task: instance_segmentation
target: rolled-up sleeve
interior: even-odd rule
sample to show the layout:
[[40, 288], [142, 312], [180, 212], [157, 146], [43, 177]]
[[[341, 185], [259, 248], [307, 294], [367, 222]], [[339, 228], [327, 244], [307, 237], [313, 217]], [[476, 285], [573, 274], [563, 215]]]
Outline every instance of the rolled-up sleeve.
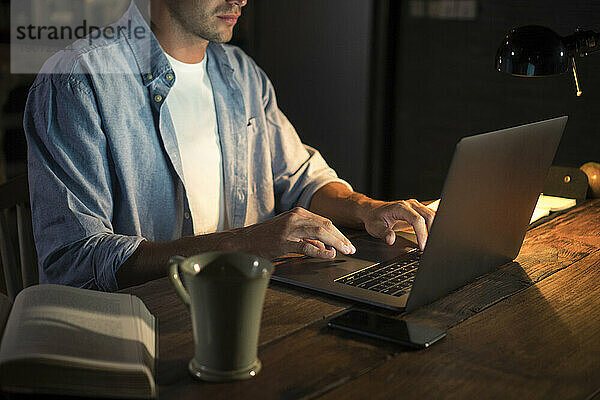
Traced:
[[39, 262], [40, 282], [61, 284], [107, 291], [118, 290], [115, 272], [136, 249], [143, 237], [116, 234], [111, 223], [113, 215], [113, 183], [115, 175], [111, 168], [110, 154], [95, 100], [89, 85], [85, 84], [85, 75], [40, 75], [30, 91], [25, 111], [24, 124], [28, 146], [28, 169], [34, 233]]
[[296, 206], [309, 208], [312, 197], [320, 188], [329, 183], [334, 182], [342, 183], [352, 190], [350, 184], [338, 177], [336, 173], [326, 162], [319, 152], [315, 149], [302, 143], [295, 129], [278, 107], [273, 86], [262, 70], [259, 70], [263, 84], [263, 102], [271, 146], [271, 157], [276, 199], [276, 207], [279, 212], [288, 210]]

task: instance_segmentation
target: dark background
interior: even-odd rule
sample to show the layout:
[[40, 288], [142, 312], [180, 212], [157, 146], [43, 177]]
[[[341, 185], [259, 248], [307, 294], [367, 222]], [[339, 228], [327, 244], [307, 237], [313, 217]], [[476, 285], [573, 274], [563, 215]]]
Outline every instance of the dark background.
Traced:
[[[465, 19], [429, 13], [430, 8], [441, 4], [453, 8], [461, 1], [417, 0], [249, 0], [237, 27], [233, 41], [254, 58], [270, 77], [276, 89], [280, 107], [294, 125], [304, 142], [319, 149], [331, 166], [358, 190], [385, 199], [414, 197], [422, 200], [439, 197], [455, 144], [460, 137], [561, 115], [569, 115], [569, 121], [554, 164], [577, 167], [589, 160], [600, 161], [599, 109], [600, 103], [600, 54], [577, 60], [583, 96], [576, 98], [572, 74], [536, 79], [516, 78], [494, 71], [494, 57], [498, 46], [509, 28], [529, 24], [546, 25], [562, 36], [573, 33], [576, 27], [600, 30], [600, 0], [473, 1], [476, 17]], [[9, 74], [9, 1], [1, 0], [0, 5], [0, 111], [1, 179], [24, 172], [25, 148], [21, 119], [27, 91], [34, 76]]]

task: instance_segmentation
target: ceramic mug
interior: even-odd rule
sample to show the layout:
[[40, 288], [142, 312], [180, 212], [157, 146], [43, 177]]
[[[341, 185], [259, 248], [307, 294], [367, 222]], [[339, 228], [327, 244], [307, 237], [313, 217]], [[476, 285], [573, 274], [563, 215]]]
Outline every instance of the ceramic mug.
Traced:
[[185, 258], [178, 256], [172, 257], [169, 262], [169, 277], [179, 295], [190, 311], [196, 353], [187, 366], [194, 377], [208, 381], [224, 381], [249, 378], [254, 376], [261, 370], [261, 364], [257, 356], [258, 338], [264, 299], [269, 280], [274, 268], [271, 262], [256, 256], [244, 253], [209, 252]]

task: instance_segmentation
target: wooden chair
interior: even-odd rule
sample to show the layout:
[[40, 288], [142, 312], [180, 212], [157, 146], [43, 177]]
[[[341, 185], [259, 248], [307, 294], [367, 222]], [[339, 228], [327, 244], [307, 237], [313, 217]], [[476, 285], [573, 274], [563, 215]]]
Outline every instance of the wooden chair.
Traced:
[[[38, 283], [37, 255], [34, 243], [32, 227], [31, 211], [29, 203], [29, 192], [27, 175], [22, 175], [0, 186], [0, 252], [7, 292], [8, 296], [12, 301], [21, 289]], [[17, 245], [15, 245], [15, 235], [17, 239]]]

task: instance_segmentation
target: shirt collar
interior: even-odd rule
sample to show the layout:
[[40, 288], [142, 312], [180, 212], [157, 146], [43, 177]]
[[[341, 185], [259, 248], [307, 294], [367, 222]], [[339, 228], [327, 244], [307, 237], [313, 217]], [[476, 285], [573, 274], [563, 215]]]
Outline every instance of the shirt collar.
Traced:
[[[128, 35], [125, 36], [128, 43], [131, 48], [140, 71], [143, 83], [148, 86], [156, 79], [166, 72], [172, 72], [172, 68], [160, 44], [151, 29], [146, 16], [142, 15], [136, 4], [136, 0], [132, 0], [129, 8], [118, 22], [118, 26], [128, 26]], [[207, 48], [207, 52], [211, 51], [211, 57], [219, 66], [222, 70], [226, 70], [230, 76], [234, 72], [224, 48], [219, 44], [210, 42]]]
[[146, 17], [141, 13], [136, 4], [135, 0], [132, 0], [129, 8], [118, 22], [118, 26], [128, 26], [128, 33], [125, 37], [133, 53], [141, 75], [143, 83], [147, 86], [164, 73], [171, 70], [171, 67], [163, 52], [162, 48], [151, 29]]
[[207, 48], [207, 52], [211, 51], [211, 55], [216, 62], [222, 67], [223, 67], [231, 72], [235, 71], [234, 70], [230, 63], [227, 55], [223, 46], [217, 43], [210, 42]]

